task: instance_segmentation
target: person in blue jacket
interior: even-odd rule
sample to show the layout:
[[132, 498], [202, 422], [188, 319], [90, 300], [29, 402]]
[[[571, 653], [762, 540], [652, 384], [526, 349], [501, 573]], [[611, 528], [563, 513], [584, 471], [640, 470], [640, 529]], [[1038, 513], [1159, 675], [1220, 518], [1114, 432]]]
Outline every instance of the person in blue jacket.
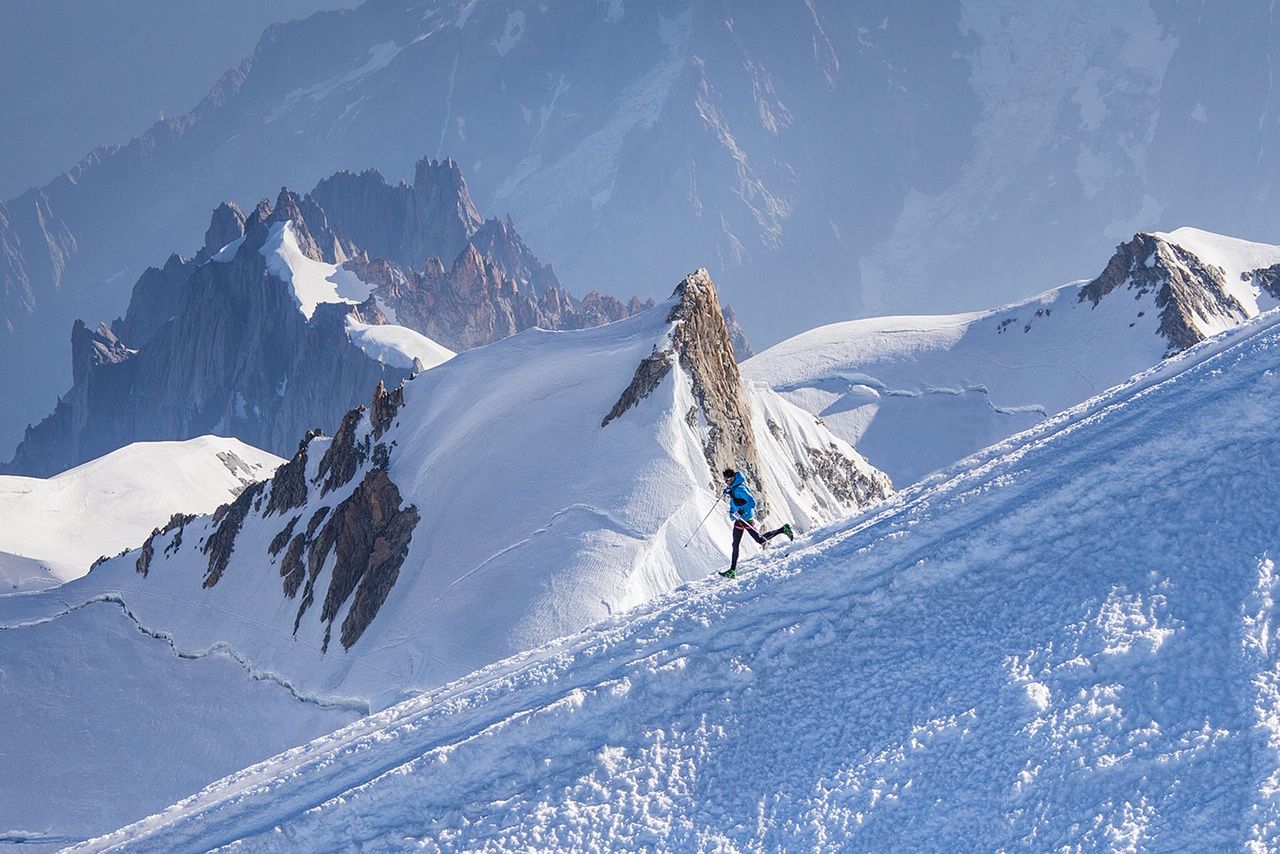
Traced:
[[719, 573], [722, 577], [735, 578], [741, 540], [744, 531], [749, 532], [754, 540], [764, 549], [772, 538], [784, 533], [790, 540], [794, 540], [794, 533], [789, 523], [775, 530], [762, 534], [754, 526], [754, 513], [756, 502], [747, 485], [743, 473], [731, 468], [727, 468], [722, 471], [725, 487], [722, 493], [728, 500], [730, 518], [733, 523], [732, 558], [730, 569]]

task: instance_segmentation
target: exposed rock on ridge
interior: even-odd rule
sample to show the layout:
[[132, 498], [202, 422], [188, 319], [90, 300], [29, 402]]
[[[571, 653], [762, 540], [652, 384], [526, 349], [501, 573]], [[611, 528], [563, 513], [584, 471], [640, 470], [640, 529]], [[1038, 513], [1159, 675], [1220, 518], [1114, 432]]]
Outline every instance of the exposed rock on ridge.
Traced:
[[[212, 530], [198, 547], [208, 560], [202, 587], [214, 588], [224, 577], [245, 521], [252, 516], [264, 520], [322, 499], [331, 492], [348, 492], [331, 510], [328, 504], [313, 510], [304, 531], [296, 531], [303, 514], [292, 515], [271, 542], [261, 560], [271, 565], [283, 550], [279, 571], [285, 596], [291, 599], [303, 591], [292, 626], [295, 635], [314, 602], [320, 577], [325, 569], [332, 569], [318, 619], [326, 625], [322, 651], [327, 651], [332, 627], [350, 600], [340, 627], [340, 643], [350, 649], [373, 620], [397, 579], [420, 517], [416, 507], [404, 504], [400, 490], [386, 471], [392, 450], [376, 441], [404, 402], [401, 391], [390, 392], [379, 382], [367, 415], [363, 405], [349, 412], [333, 440], [324, 440], [319, 431], [307, 433], [292, 460], [280, 466], [271, 480], [251, 485], [234, 501], [219, 508], [208, 522]], [[178, 533], [165, 549], [171, 553], [181, 548], [181, 531], [192, 518], [175, 516], [165, 528], [154, 531], [142, 548], [135, 568], [145, 577], [154, 558], [156, 541], [175, 529]], [[306, 478], [307, 458], [313, 441], [326, 441], [328, 446], [313, 478]]]
[[1167, 356], [1180, 352], [1205, 339], [1201, 321], [1223, 320], [1230, 326], [1248, 320], [1249, 312], [1228, 292], [1222, 270], [1204, 263], [1194, 254], [1149, 233], [1139, 233], [1130, 241], [1119, 246], [1103, 272], [1080, 291], [1079, 301], [1089, 300], [1095, 307], [1107, 295], [1118, 289], [1136, 291], [1139, 298], [1149, 292], [1155, 294], [1155, 304], [1161, 310], [1159, 333], [1168, 343]]
[[681, 280], [673, 295], [678, 298], [667, 318], [672, 328], [667, 346], [657, 349], [640, 363], [632, 380], [601, 424], [604, 428], [658, 388], [677, 360], [691, 381], [692, 389], [707, 426], [703, 449], [711, 474], [711, 483], [717, 482], [719, 471], [728, 466], [744, 471], [756, 484], [761, 482], [761, 473], [752, 426], [751, 413], [742, 393], [742, 382], [715, 287], [707, 270], [702, 267]]

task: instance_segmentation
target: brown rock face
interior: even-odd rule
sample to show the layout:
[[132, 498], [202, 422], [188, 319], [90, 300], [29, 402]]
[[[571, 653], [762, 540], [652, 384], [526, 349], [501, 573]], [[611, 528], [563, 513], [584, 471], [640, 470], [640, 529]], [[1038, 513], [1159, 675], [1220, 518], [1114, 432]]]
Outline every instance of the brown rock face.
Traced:
[[148, 576], [150, 564], [154, 557], [154, 542], [156, 538], [176, 529], [178, 531], [170, 545], [166, 548], [166, 552], [176, 551], [181, 545], [182, 533], [186, 524], [196, 518], [194, 515], [175, 513], [163, 527], [154, 529], [143, 544], [138, 558], [135, 564], [135, 570], [144, 577]]
[[316, 480], [324, 479], [321, 489], [321, 496], [351, 481], [358, 469], [369, 456], [370, 444], [367, 436], [362, 442], [357, 442], [356, 436], [365, 408], [361, 406], [347, 413], [319, 465]]
[[216, 585], [227, 567], [235, 547], [235, 542], [243, 523], [255, 501], [260, 497], [268, 482], [256, 482], [244, 490], [232, 503], [219, 507], [211, 521], [219, 526], [205, 541], [201, 550], [208, 556], [208, 567], [202, 586], [207, 589]]
[[302, 580], [302, 557], [306, 553], [306, 584], [294, 623], [295, 634], [304, 616], [314, 602], [316, 581], [330, 554], [335, 554], [332, 576], [323, 602], [320, 619], [327, 624], [323, 649], [327, 651], [333, 621], [353, 592], [355, 597], [341, 628], [340, 639], [345, 649], [355, 643], [374, 618], [398, 577], [419, 517], [416, 506], [403, 507], [399, 490], [383, 468], [369, 470], [355, 491], [334, 509], [322, 526], [317, 527], [325, 515], [318, 511], [309, 524], [307, 532], [293, 537], [280, 571], [285, 583], [285, 593], [292, 598]]
[[388, 392], [384, 383], [380, 381], [374, 391], [370, 409], [370, 421], [373, 431], [373, 436], [375, 440], [381, 437], [392, 424], [396, 414], [404, 404], [404, 393], [403, 386], [398, 387], [392, 392]]
[[265, 515], [282, 514], [289, 510], [304, 505], [307, 499], [307, 488], [305, 480], [308, 447], [311, 440], [323, 434], [318, 430], [309, 431], [300, 442], [297, 450], [291, 459], [277, 469], [273, 478]]
[[832, 445], [826, 448], [807, 448], [808, 465], [801, 465], [800, 472], [802, 479], [807, 480], [811, 478], [821, 480], [838, 500], [852, 507], [865, 507], [871, 503], [887, 498], [892, 492], [891, 484], [887, 476], [869, 478], [847, 457], [836, 446]]
[[[703, 449], [711, 474], [710, 483], [716, 483], [721, 469], [731, 467], [741, 470], [755, 483], [760, 483], [760, 469], [749, 408], [742, 393], [742, 384], [729, 335], [713, 282], [704, 268], [685, 277], [674, 293], [679, 299], [666, 320], [673, 325], [669, 346], [655, 351], [641, 362], [631, 382], [602, 422], [602, 428], [636, 405], [661, 384], [676, 358], [691, 380], [694, 394], [708, 427]], [[762, 514], [766, 498], [761, 493]]]
[[1079, 301], [1089, 300], [1095, 307], [1107, 294], [1122, 288], [1137, 292], [1139, 297], [1151, 291], [1161, 312], [1159, 334], [1169, 342], [1166, 357], [1184, 350], [1205, 339], [1195, 323], [1195, 318], [1228, 318], [1233, 326], [1247, 319], [1247, 312], [1227, 291], [1223, 272], [1218, 268], [1205, 265], [1194, 255], [1151, 234], [1139, 233], [1130, 242], [1120, 245], [1101, 275], [1080, 290]]

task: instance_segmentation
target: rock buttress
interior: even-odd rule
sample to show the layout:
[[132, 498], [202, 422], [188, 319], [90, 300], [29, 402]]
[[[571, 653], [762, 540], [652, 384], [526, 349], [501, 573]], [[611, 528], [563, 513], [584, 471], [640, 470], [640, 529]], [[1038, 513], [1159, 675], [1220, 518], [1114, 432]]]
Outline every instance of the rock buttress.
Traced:
[[[666, 320], [673, 325], [668, 346], [656, 349], [640, 363], [632, 380], [601, 424], [603, 428], [637, 404], [660, 385], [676, 359], [690, 378], [693, 393], [708, 426], [702, 449], [711, 473], [711, 483], [718, 483], [720, 470], [729, 466], [743, 471], [754, 484], [761, 484], [761, 473], [751, 421], [751, 412], [745, 398], [730, 336], [712, 279], [704, 267], [685, 277], [674, 291], [678, 299]], [[766, 496], [761, 494], [762, 515]]]

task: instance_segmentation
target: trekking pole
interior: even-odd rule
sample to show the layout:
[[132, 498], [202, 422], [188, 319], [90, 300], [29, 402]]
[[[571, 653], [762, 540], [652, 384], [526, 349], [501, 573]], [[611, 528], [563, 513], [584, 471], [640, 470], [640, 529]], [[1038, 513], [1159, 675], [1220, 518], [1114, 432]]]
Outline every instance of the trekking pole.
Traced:
[[686, 549], [701, 528], [710, 516], [718, 507], [723, 497], [724, 496], [718, 496], [715, 504], [707, 514], [703, 518], [683, 547]]

